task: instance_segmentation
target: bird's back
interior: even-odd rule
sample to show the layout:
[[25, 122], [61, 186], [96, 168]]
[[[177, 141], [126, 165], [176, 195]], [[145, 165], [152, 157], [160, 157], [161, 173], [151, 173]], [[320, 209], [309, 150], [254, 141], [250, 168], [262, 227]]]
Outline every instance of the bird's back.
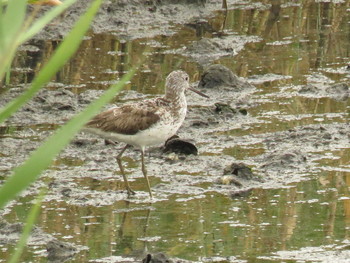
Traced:
[[86, 124], [86, 128], [83, 130], [99, 135], [104, 138], [124, 142], [141, 148], [145, 146], [160, 144], [176, 133], [178, 129], [181, 125], [185, 116], [184, 115], [179, 118], [178, 113], [174, 111], [174, 105], [169, 101], [163, 98], [158, 98], [154, 99], [146, 100], [136, 103], [123, 105], [119, 107], [114, 107], [97, 115], [90, 121]]

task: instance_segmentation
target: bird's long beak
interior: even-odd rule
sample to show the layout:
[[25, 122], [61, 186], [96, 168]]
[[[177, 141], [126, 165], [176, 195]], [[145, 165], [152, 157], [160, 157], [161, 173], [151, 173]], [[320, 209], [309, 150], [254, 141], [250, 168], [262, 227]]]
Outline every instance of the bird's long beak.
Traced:
[[191, 87], [188, 88], [188, 89], [198, 94], [203, 97], [207, 98], [211, 98], [210, 97], [203, 93]]

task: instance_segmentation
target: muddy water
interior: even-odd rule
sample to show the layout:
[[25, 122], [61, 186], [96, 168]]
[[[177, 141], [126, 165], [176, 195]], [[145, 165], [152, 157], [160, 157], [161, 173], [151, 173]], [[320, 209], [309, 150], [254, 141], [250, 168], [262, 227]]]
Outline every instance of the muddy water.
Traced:
[[[151, 203], [146, 198], [145, 187], [140, 173], [137, 152], [128, 153], [124, 160], [134, 189], [138, 191], [138, 197], [128, 201], [122, 193], [123, 185], [113, 157], [119, 148], [104, 145], [85, 135], [78, 135], [78, 139], [89, 140], [86, 149], [72, 145], [56, 159], [52, 167], [43, 177], [38, 186], [34, 186], [2, 213], [9, 224], [24, 222], [36, 190], [43, 184], [49, 185], [49, 193], [42, 206], [42, 211], [37, 226], [50, 237], [38, 235], [32, 239], [23, 257], [23, 262], [47, 262], [45, 248], [49, 239], [55, 239], [72, 244], [79, 252], [68, 262], [115, 262], [140, 260], [147, 253], [165, 252], [169, 256], [193, 261], [238, 262], [307, 262], [322, 261], [349, 262], [350, 224], [350, 155], [348, 126], [350, 105], [348, 99], [339, 99], [342, 94], [300, 91], [306, 84], [325, 85], [349, 81], [350, 72], [346, 70], [350, 51], [350, 7], [348, 2], [329, 3], [306, 1], [301, 4], [285, 2], [274, 5], [254, 1], [250, 3], [229, 4], [229, 12], [215, 11], [212, 15], [185, 25], [173, 25], [174, 35], [139, 39], [128, 41], [113, 33], [90, 33], [74, 58], [55, 78], [48, 86], [48, 91], [55, 91], [64, 86], [76, 96], [92, 97], [105, 89], [140, 59], [145, 49], [150, 54], [141, 70], [121, 94], [116, 96], [115, 103], [149, 97], [163, 93], [164, 77], [172, 70], [182, 68], [190, 74], [193, 82], [198, 81], [205, 67], [211, 63], [223, 64], [257, 88], [249, 93], [249, 99], [241, 99], [249, 115], [221, 121], [217, 126], [213, 125], [196, 130], [190, 125], [197, 108], [205, 109], [220, 99], [215, 90], [207, 91], [214, 101], [202, 101], [197, 98], [189, 98], [191, 107], [188, 122], [179, 133], [185, 137], [194, 137], [199, 149], [199, 156], [188, 157], [182, 162], [173, 162], [167, 157], [162, 157], [157, 149], [152, 150], [148, 159], [151, 178], [156, 197]], [[47, 115], [40, 113], [19, 123], [17, 118], [1, 129], [1, 137], [9, 150], [1, 150], [0, 155], [4, 161], [1, 169], [0, 178], [4, 178], [16, 165], [66, 118], [77, 112], [81, 104], [76, 109]], [[29, 83], [57, 45], [58, 41], [39, 41], [40, 50], [27, 45], [16, 57], [11, 77], [11, 85]], [[264, 181], [244, 182], [243, 190], [248, 193], [237, 197], [237, 186], [221, 186], [215, 182], [223, 173], [223, 168], [233, 162], [242, 162], [251, 167]], [[15, 233], [8, 238], [3, 232], [0, 236], [0, 262], [5, 262], [16, 240]], [[190, 48], [203, 38], [218, 39], [218, 49], [213, 54]], [[294, 162], [276, 162], [274, 157], [283, 152], [293, 157]], [[234, 47], [224, 48], [220, 39], [229, 39], [235, 43]], [[225, 98], [236, 106], [235, 99]], [[19, 148], [11, 150], [11, 143]]]

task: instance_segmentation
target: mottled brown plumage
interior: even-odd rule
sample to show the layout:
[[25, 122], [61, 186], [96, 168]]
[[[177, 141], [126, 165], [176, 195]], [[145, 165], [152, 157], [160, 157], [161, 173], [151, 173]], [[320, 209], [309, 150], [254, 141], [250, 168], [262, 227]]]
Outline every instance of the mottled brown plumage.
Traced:
[[134, 104], [125, 105], [118, 107], [112, 108], [95, 116], [91, 121], [87, 123], [87, 127], [100, 129], [106, 132], [111, 132], [123, 134], [128, 135], [133, 135], [140, 131], [144, 130], [148, 128], [159, 121], [160, 117], [157, 112], [159, 107], [165, 106], [169, 106], [170, 102], [162, 98], [158, 98], [153, 101], [145, 101], [137, 103], [137, 108]]

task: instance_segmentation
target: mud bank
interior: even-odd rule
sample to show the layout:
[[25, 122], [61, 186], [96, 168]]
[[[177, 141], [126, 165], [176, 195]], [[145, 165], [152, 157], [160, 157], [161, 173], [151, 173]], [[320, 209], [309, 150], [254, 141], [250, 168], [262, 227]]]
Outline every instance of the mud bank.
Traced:
[[[244, 210], [235, 206], [242, 200], [249, 205], [260, 197], [254, 196], [259, 191], [271, 192], [277, 189], [290, 189], [297, 183], [317, 178], [324, 172], [349, 172], [348, 158], [350, 141], [348, 69], [343, 66], [336, 68], [334, 73], [343, 76], [339, 82], [327, 81], [326, 72], [305, 76], [307, 83], [292, 84], [295, 77], [278, 68], [274, 71], [268, 67], [278, 59], [266, 59], [258, 53], [265, 48], [263, 41], [274, 43], [274, 51], [284, 54], [283, 48], [289, 41], [271, 40], [268, 34], [251, 35], [220, 29], [237, 14], [221, 14], [221, 1], [146, 1], [106, 1], [95, 20], [87, 40], [100, 33], [109, 41], [111, 35], [123, 44], [143, 38], [142, 44], [153, 47], [151, 63], [143, 68], [138, 86], [122, 91], [114, 100], [116, 105], [161, 95], [164, 87], [159, 84], [170, 71], [181, 68], [189, 72], [193, 81], [192, 85], [208, 95], [210, 100], [188, 93], [189, 110], [186, 119], [177, 136], [189, 144], [194, 154], [181, 154], [173, 152], [163, 145], [149, 149], [146, 160], [154, 197], [149, 200], [140, 167], [138, 150], [129, 150], [123, 159], [128, 177], [137, 194], [128, 199], [115, 158], [124, 144], [106, 144], [104, 140], [80, 132], [36, 183], [20, 195], [20, 201], [11, 202], [0, 214], [17, 222], [16, 207], [31, 207], [32, 198], [43, 186], [48, 188], [43, 207], [44, 214], [54, 211], [54, 217], [45, 219], [43, 224], [53, 221], [55, 225], [64, 225], [63, 230], [34, 228], [29, 245], [38, 257], [51, 257], [58, 262], [70, 259], [75, 254], [92, 253], [93, 244], [89, 242], [102, 233], [99, 228], [92, 238], [86, 234], [97, 224], [113, 225], [105, 232], [117, 230], [122, 234], [125, 221], [134, 228], [138, 220], [146, 218], [144, 228], [150, 227], [149, 215], [137, 215], [128, 222], [127, 215], [140, 211], [153, 211], [153, 220], [158, 219], [158, 210], [167, 215], [198, 200], [205, 200], [193, 209], [207, 212], [195, 222], [206, 222], [214, 227], [206, 233], [214, 233], [217, 228], [231, 224], [235, 230], [254, 228], [253, 224], [247, 224], [221, 218], [211, 222], [211, 213], [223, 215], [231, 213], [232, 219]], [[36, 149], [48, 136], [102, 93], [103, 89], [78, 89], [89, 82], [78, 74], [80, 83], [76, 83], [77, 76], [73, 74], [68, 86], [57, 78], [0, 127], [0, 176], [1, 182]], [[42, 41], [55, 43], [63, 38], [79, 15], [87, 8], [89, 1], [80, 1], [25, 46], [22, 51], [30, 55], [39, 53]], [[128, 254], [129, 248], [122, 248], [118, 253], [114, 251], [75, 260], [78, 262], [140, 262], [145, 255], [135, 257]], [[151, 234], [134, 238], [151, 246], [159, 241], [160, 245], [151, 252], [153, 256], [175, 237], [180, 236], [178, 243], [183, 244], [183, 232], [160, 234], [155, 230]], [[14, 222], [0, 221], [0, 244], [13, 244], [19, 237], [21, 225]], [[0, 106], [21, 94], [29, 85], [24, 82], [7, 86], [1, 94]], [[285, 251], [281, 249], [267, 259], [288, 260], [296, 255], [302, 261], [310, 258], [301, 250]], [[277, 9], [262, 3], [237, 3], [244, 9], [254, 10], [255, 15], [263, 14], [263, 18], [272, 17], [262, 12]], [[200, 262], [247, 262], [233, 256], [205, 256], [201, 254]], [[245, 71], [246, 59], [254, 52], [252, 64], [267, 63], [268, 73], [261, 70]], [[104, 54], [107, 58], [106, 74], [118, 71], [110, 65], [120, 60], [109, 61], [111, 52], [116, 60], [120, 53], [113, 49]], [[344, 246], [331, 245], [332, 254], [327, 252], [325, 247], [318, 247], [325, 257], [337, 258], [336, 252]], [[219, 212], [217, 203], [210, 212], [204, 209], [211, 200], [228, 204]], [[241, 55], [243, 62], [235, 69], [245, 77], [237, 77], [229, 68]], [[65, 217], [74, 214], [73, 223], [55, 223], [60, 213]], [[121, 234], [116, 241], [102, 236], [109, 243], [124, 245]], [[197, 35], [189, 41], [176, 36], [179, 31], [185, 31], [184, 36]], [[101, 41], [86, 44], [94, 47], [93, 52], [99, 52]], [[235, 245], [241, 244], [248, 232], [238, 232], [239, 238]], [[207, 22], [216, 15], [222, 26]], [[60, 239], [73, 237], [80, 241], [64, 242]], [[168, 38], [175, 35], [175, 44], [168, 43]], [[97, 71], [93, 63], [82, 61], [92, 67], [91, 71]], [[174, 257], [174, 262], [190, 262]], [[122, 223], [115, 219], [123, 213]], [[205, 235], [204, 224], [200, 228], [200, 233]], [[134, 237], [126, 236], [126, 245]], [[228, 67], [217, 65], [207, 69], [212, 64], [224, 64]], [[187, 215], [182, 225], [189, 224]], [[150, 81], [145, 75], [155, 75]], [[252, 241], [258, 232], [252, 231]], [[193, 242], [191, 233], [187, 243]], [[170, 228], [167, 220], [165, 233]], [[177, 253], [186, 258], [187, 253]], [[345, 184], [340, 177], [338, 184]], [[283, 19], [294, 16], [283, 15]], [[170, 224], [175, 225], [179, 217]], [[294, 225], [288, 220], [287, 226]], [[264, 204], [257, 209], [265, 209]], [[168, 251], [175, 251], [172, 246]]]
[[[221, 9], [221, 1], [217, 0], [205, 1], [164, 1], [124, 0], [122, 1], [104, 1], [92, 24], [91, 29], [95, 34], [110, 32], [116, 35], [119, 39], [130, 40], [139, 38], [152, 37], [159, 35], [168, 36], [173, 34], [178, 30], [175, 25], [184, 24], [200, 20], [211, 15], [213, 11]], [[34, 39], [43, 40], [51, 39], [56, 41], [63, 38], [67, 34], [79, 17], [88, 7], [91, 1], [78, 1], [73, 6], [63, 13], [64, 14], [44, 29], [41, 33], [35, 36]], [[50, 7], [44, 7], [41, 12], [45, 12]], [[29, 11], [34, 10], [33, 6]]]
[[[145, 192], [140, 192], [128, 201], [135, 202], [155, 202], [167, 199], [174, 194], [197, 196], [213, 191], [224, 194], [233, 195], [238, 192], [260, 187], [277, 188], [309, 178], [310, 174], [326, 168], [317, 164], [320, 160], [330, 158], [328, 152], [337, 151], [348, 145], [350, 130], [349, 123], [314, 124], [291, 127], [287, 130], [257, 134], [251, 133], [237, 137], [228, 136], [230, 132], [246, 126], [263, 125], [269, 123], [249, 113], [259, 105], [261, 97], [254, 94], [257, 88], [233, 75], [228, 76], [220, 71], [214, 71], [214, 79], [209, 68], [198, 85], [201, 90], [210, 96], [210, 100], [194, 95], [189, 96], [189, 111], [185, 122], [178, 132], [180, 138], [189, 140], [197, 146], [199, 155], [185, 155], [168, 152], [164, 154], [164, 146], [151, 148], [147, 159], [151, 180], [160, 183], [152, 183], [155, 194], [153, 201], [148, 199]], [[76, 138], [59, 156], [50, 170], [42, 176], [52, 179], [47, 199], [63, 200], [75, 205], [109, 205], [119, 200], [128, 199], [123, 187], [119, 190], [95, 191], [79, 187], [79, 181], [88, 178], [99, 181], [120, 179], [120, 175], [116, 175], [117, 168], [115, 157], [124, 145], [106, 145], [102, 139], [81, 132]], [[1, 141], [3, 158], [2, 171], [10, 171], [24, 160], [52, 131], [86, 106], [91, 100], [99, 95], [101, 91], [90, 91], [77, 95], [63, 88], [53, 90], [43, 90], [34, 99], [7, 122], [12, 124], [2, 129], [15, 129], [20, 141], [12, 136], [4, 136]], [[227, 185], [217, 183], [225, 173], [225, 168], [238, 160], [252, 169], [254, 175], [249, 178], [236, 178], [240, 183]], [[238, 145], [246, 150], [257, 145], [262, 149], [260, 154], [253, 156], [248, 155], [242, 159], [221, 153]], [[139, 151], [130, 150], [128, 154], [134, 161], [128, 161], [134, 168], [126, 170], [131, 181], [141, 181], [143, 176], [138, 168]], [[125, 95], [128, 99], [143, 98], [141, 94], [122, 92], [121, 101]], [[22, 195], [32, 195], [42, 184], [38, 182]], [[18, 90], [12, 88], [8, 94], [10, 98], [17, 95]], [[337, 90], [339, 96], [348, 89], [333, 89], [332, 98]], [[282, 94], [275, 94], [276, 97], [269, 97], [270, 102], [280, 98]], [[281, 115], [280, 118], [300, 118], [300, 116], [287, 116]], [[231, 84], [227, 85], [228, 78]]]

